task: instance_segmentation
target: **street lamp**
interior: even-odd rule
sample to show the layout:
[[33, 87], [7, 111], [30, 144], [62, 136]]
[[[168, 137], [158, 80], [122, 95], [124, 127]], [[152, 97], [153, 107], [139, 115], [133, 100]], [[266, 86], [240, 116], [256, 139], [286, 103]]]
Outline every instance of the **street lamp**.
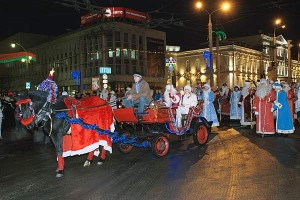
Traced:
[[205, 10], [209, 17], [208, 27], [209, 35], [209, 42], [210, 60], [210, 85], [212, 86], [214, 85], [213, 74], [214, 73], [213, 66], [213, 48], [212, 31], [212, 14], [216, 12], [221, 10], [225, 11], [229, 10], [230, 6], [230, 4], [226, 2], [227, 3], [223, 3], [222, 7], [218, 9], [211, 12], [210, 12], [204, 8], [202, 2], [197, 1], [195, 6], [196, 6], [197, 9], [200, 9]]
[[25, 53], [25, 59], [21, 59], [21, 61], [26, 63], [26, 69], [28, 69], [28, 64], [32, 58], [31, 56], [28, 56], [28, 54], [26, 50], [21, 44], [17, 43], [12, 43], [11, 46], [13, 48], [17, 47], [16, 46], [16, 45], [21, 47]]
[[286, 27], [285, 25], [281, 25], [280, 27], [280, 25], [282, 22], [283, 21], [279, 18], [276, 19], [274, 24], [275, 24], [273, 32], [273, 47], [274, 45], [273, 59], [274, 63], [273, 67], [274, 73], [274, 78], [277, 79], [277, 71], [276, 73], [277, 65], [277, 54], [276, 39], [276, 31], [279, 27], [280, 28], [284, 29]]

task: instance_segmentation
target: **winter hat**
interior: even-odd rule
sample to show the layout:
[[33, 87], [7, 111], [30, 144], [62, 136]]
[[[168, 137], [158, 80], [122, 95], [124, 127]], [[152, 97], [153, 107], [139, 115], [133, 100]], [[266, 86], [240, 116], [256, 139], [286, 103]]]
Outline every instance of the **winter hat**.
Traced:
[[281, 83], [275, 82], [273, 85], [274, 90], [275, 89], [278, 88], [278, 89], [282, 88], [280, 84]]
[[141, 73], [137, 72], [136, 72], [132, 75], [134, 76], [142, 78], [142, 77]]
[[203, 87], [207, 87], [210, 88], [210, 85], [207, 83], [206, 82], [203, 86]]
[[261, 79], [260, 80], [260, 84], [267, 84], [267, 80], [263, 78]]
[[184, 87], [184, 90], [187, 90], [192, 91], [191, 86], [187, 85]]

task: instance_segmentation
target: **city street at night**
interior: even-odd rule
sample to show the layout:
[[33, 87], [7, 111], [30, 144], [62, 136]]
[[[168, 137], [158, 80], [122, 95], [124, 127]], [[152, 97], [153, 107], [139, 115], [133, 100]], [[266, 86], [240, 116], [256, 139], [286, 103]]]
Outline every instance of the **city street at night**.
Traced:
[[183, 0], [113, 0], [38, 0], [3, 0], [0, 4], [0, 22], [2, 26], [0, 33], [0, 200], [202, 200], [300, 200], [300, 35], [299, 16], [300, 0], [241, 0], [237, 1]]
[[284, 137], [276, 135], [262, 138], [255, 134], [255, 131], [248, 128], [242, 128], [237, 124], [233, 124], [232, 128], [227, 125], [212, 129], [207, 146], [200, 148], [195, 146], [191, 138], [180, 142], [176, 136], [171, 137], [171, 150], [165, 158], [156, 158], [151, 154], [151, 150], [137, 148], [126, 155], [119, 152], [115, 146], [112, 154], [102, 166], [98, 166], [95, 161], [87, 168], [82, 167], [87, 155], [68, 157], [65, 161], [65, 175], [61, 178], [55, 178], [56, 161], [55, 152], [52, 144], [34, 144], [31, 135], [22, 131], [4, 132], [5, 139], [0, 141], [0, 188], [1, 200], [16, 199], [130, 199], [246, 199], [300, 199], [299, 180], [300, 160], [299, 154], [300, 148], [299, 124], [296, 128], [296, 132], [288, 137]]

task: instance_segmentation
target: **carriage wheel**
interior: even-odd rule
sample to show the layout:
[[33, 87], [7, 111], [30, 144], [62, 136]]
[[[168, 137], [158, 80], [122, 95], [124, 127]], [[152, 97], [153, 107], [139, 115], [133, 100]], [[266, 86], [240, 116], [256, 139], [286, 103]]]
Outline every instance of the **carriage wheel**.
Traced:
[[208, 134], [209, 132], [207, 126], [204, 124], [201, 123], [197, 124], [197, 127], [194, 132], [193, 135], [194, 144], [198, 146], [203, 146], [207, 143], [208, 139]]
[[124, 153], [125, 154], [126, 154], [132, 151], [133, 147], [132, 145], [131, 145], [120, 143], [118, 147], [119, 147], [120, 152]]
[[168, 153], [169, 149], [169, 141], [167, 137], [163, 135], [159, 135], [155, 137], [154, 136], [152, 143], [152, 152], [155, 156], [159, 157], [163, 157]]

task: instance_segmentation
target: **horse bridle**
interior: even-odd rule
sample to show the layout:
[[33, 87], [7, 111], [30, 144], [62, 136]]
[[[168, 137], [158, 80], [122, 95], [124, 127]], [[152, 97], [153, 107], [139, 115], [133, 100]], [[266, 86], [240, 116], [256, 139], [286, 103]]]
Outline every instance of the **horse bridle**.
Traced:
[[29, 116], [27, 119], [25, 119], [23, 118], [22, 113], [23, 112], [20, 112], [21, 114], [22, 120], [21, 118], [21, 122], [25, 127], [26, 125], [26, 127], [34, 121], [35, 117], [35, 112], [33, 108], [31, 99], [29, 98], [21, 100], [20, 100], [16, 102], [16, 105], [19, 106], [20, 111], [21, 111], [21, 106], [24, 104], [29, 104], [29, 109], [31, 112], [30, 118]]

